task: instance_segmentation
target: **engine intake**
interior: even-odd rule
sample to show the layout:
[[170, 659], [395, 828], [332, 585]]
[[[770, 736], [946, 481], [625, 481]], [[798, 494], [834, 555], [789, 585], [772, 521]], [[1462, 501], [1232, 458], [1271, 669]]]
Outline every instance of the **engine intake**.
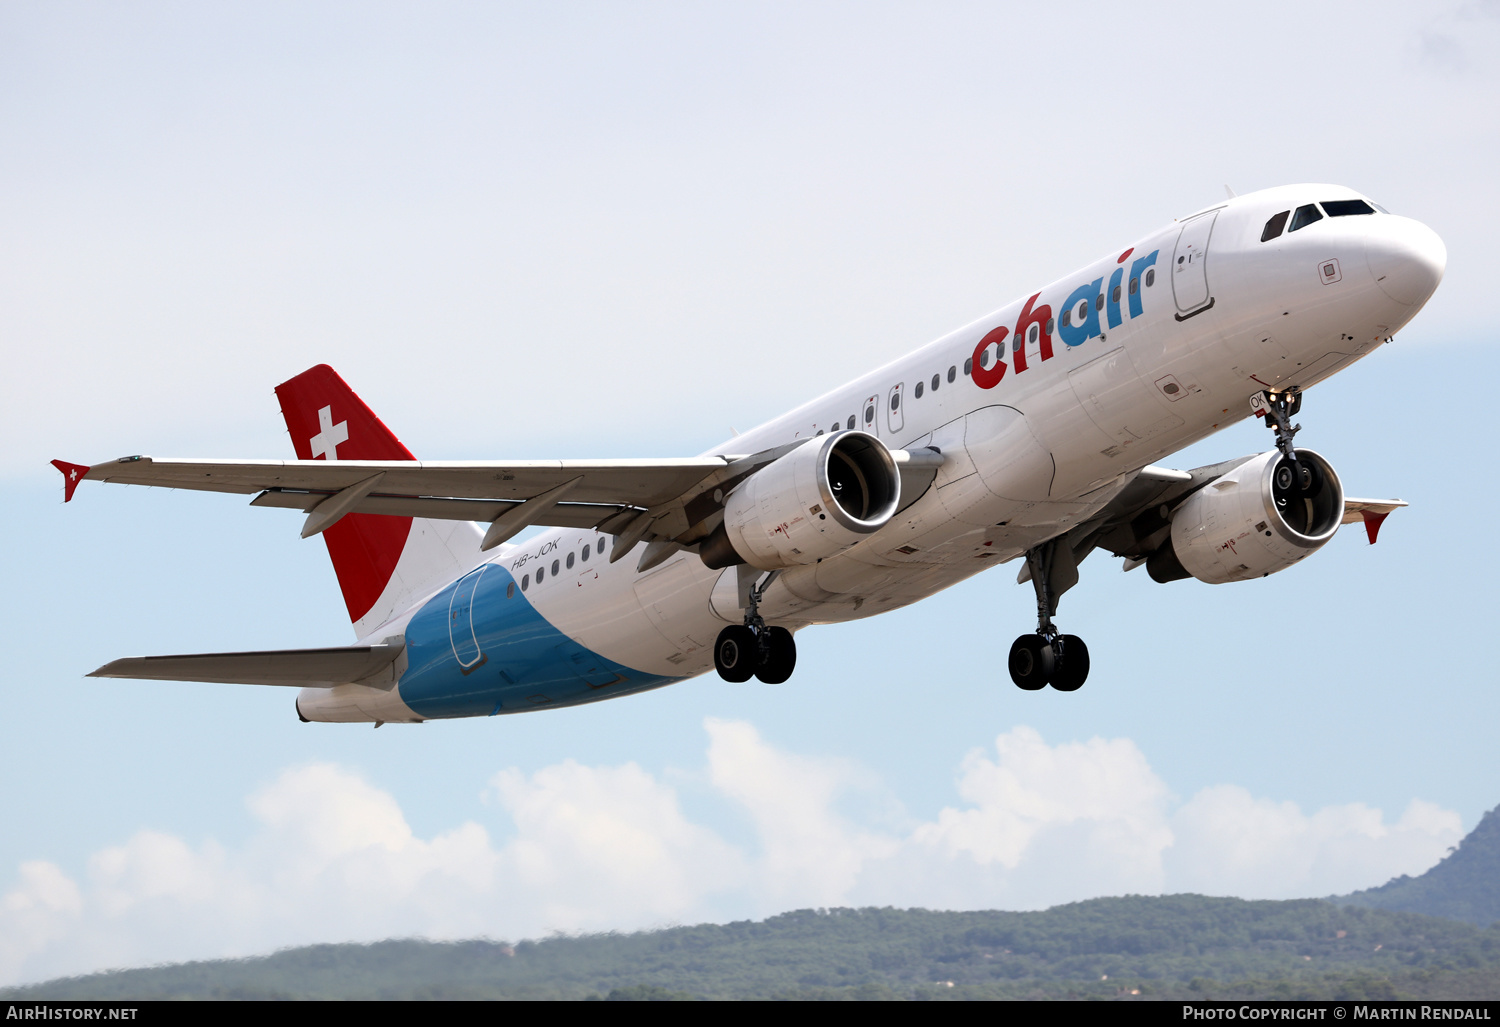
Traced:
[[769, 570], [813, 563], [843, 551], [885, 525], [898, 509], [901, 491], [899, 471], [888, 449], [873, 435], [859, 431], [846, 431], [810, 439], [747, 478], [725, 501], [724, 522], [700, 546], [700, 556], [709, 567], [720, 568], [742, 563]]
[[1211, 584], [1247, 580], [1284, 570], [1321, 548], [1336, 533], [1344, 514], [1344, 492], [1333, 466], [1312, 450], [1298, 449], [1296, 466], [1277, 449], [1252, 458], [1195, 492], [1172, 512], [1170, 541], [1150, 557], [1146, 566], [1152, 578], [1161, 583], [1190, 576]]

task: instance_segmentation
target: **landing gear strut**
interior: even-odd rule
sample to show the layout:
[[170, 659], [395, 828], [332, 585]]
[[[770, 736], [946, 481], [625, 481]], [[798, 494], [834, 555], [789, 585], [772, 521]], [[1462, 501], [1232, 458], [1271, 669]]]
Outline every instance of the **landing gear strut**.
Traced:
[[1302, 401], [1301, 390], [1294, 386], [1282, 392], [1266, 390], [1252, 400], [1252, 410], [1264, 416], [1267, 427], [1271, 428], [1275, 436], [1276, 446], [1283, 454], [1273, 471], [1273, 497], [1279, 512], [1293, 527], [1310, 518], [1311, 500], [1323, 490], [1323, 477], [1316, 465], [1298, 460], [1293, 441], [1302, 426], [1290, 424], [1290, 418], [1300, 412]]
[[758, 588], [752, 583], [744, 594], [747, 598], [744, 624], [725, 627], [716, 640], [714, 653], [716, 670], [725, 681], [743, 682], [754, 676], [766, 684], [778, 684], [787, 681], [795, 668], [796, 648], [792, 633], [783, 627], [767, 625], [759, 612], [758, 606], [767, 589], [779, 572], [773, 572]]
[[1296, 415], [1301, 409], [1302, 398], [1300, 388], [1293, 386], [1281, 392], [1267, 391], [1261, 393], [1262, 401], [1252, 405], [1252, 409], [1262, 412], [1268, 426], [1275, 434], [1276, 446], [1290, 462], [1297, 464], [1293, 439], [1301, 429], [1301, 425], [1290, 425], [1290, 418]]
[[1027, 552], [1027, 563], [1037, 600], [1038, 628], [1034, 634], [1023, 635], [1016, 639], [1010, 650], [1008, 666], [1013, 682], [1020, 688], [1030, 691], [1040, 690], [1048, 684], [1060, 691], [1075, 691], [1083, 685], [1089, 673], [1089, 654], [1085, 644], [1078, 636], [1061, 634], [1052, 622], [1061, 594], [1078, 581], [1076, 559], [1065, 538], [1059, 537]]

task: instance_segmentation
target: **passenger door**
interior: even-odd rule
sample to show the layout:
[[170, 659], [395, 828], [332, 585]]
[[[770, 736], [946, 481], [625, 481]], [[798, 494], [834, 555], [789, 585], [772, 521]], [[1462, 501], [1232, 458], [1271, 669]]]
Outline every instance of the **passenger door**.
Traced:
[[1213, 302], [1207, 275], [1207, 260], [1212, 231], [1219, 211], [1215, 210], [1192, 218], [1185, 222], [1180, 232], [1174, 253], [1172, 271], [1172, 286], [1180, 320], [1211, 307]]

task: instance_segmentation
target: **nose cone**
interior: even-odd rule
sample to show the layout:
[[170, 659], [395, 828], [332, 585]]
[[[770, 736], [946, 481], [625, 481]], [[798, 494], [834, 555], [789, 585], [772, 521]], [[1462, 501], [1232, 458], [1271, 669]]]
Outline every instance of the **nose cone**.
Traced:
[[1425, 225], [1409, 218], [1388, 215], [1369, 217], [1366, 253], [1369, 270], [1379, 288], [1391, 299], [1406, 306], [1420, 307], [1432, 294], [1441, 280], [1446, 266], [1446, 248], [1438, 235]]

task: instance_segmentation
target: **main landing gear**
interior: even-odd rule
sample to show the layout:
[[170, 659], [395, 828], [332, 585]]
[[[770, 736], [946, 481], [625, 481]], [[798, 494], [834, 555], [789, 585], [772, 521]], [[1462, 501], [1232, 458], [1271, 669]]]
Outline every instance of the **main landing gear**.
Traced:
[[716, 670], [725, 681], [744, 682], [753, 676], [768, 684], [780, 684], [789, 679], [795, 667], [796, 659], [795, 641], [790, 631], [778, 626], [768, 626], [758, 612], [758, 604], [776, 575], [774, 571], [758, 589], [753, 583], [742, 595], [747, 596], [745, 624], [723, 628], [716, 640], [714, 654]]
[[1050, 684], [1056, 690], [1070, 692], [1079, 689], [1088, 677], [1090, 663], [1087, 647], [1079, 636], [1060, 634], [1052, 621], [1060, 596], [1078, 580], [1076, 559], [1065, 538], [1059, 537], [1027, 552], [1027, 562], [1037, 599], [1038, 627], [1035, 633], [1019, 636], [1011, 646], [1007, 667], [1015, 684], [1024, 690], [1038, 691]]

